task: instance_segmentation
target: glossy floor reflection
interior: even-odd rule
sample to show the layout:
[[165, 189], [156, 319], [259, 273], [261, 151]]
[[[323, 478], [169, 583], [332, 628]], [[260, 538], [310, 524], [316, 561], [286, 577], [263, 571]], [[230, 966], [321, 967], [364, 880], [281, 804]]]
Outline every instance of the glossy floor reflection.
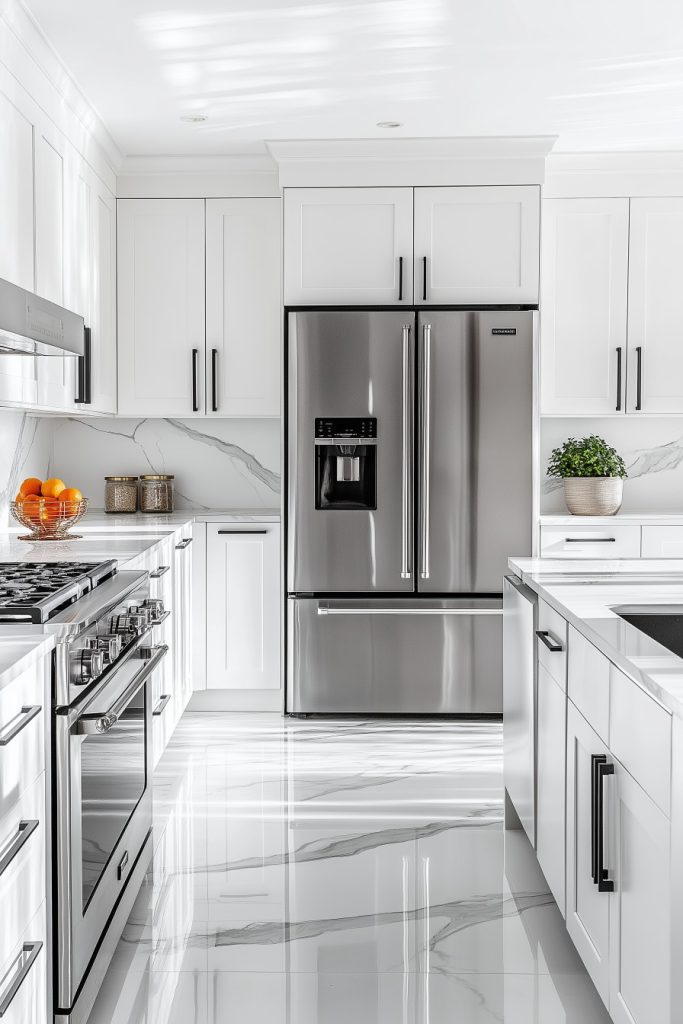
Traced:
[[608, 1018], [576, 954], [524, 834], [503, 832], [501, 726], [447, 721], [286, 720], [276, 716], [185, 714], [155, 776], [155, 850], [153, 867], [137, 901], [89, 1024], [404, 1024], [608, 1024]]

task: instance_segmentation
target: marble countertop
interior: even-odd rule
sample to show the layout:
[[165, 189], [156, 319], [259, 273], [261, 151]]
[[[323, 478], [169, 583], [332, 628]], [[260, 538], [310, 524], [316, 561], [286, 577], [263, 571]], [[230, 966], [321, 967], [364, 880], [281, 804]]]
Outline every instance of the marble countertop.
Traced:
[[619, 513], [613, 516], [579, 516], [567, 514], [541, 514], [539, 518], [540, 524], [545, 526], [556, 525], [564, 526], [599, 525], [603, 526], [612, 523], [663, 525], [683, 525], [683, 513]]
[[572, 560], [571, 564], [553, 559], [510, 558], [509, 568], [564, 617], [626, 675], [638, 684], [672, 713], [683, 719], [683, 660], [620, 617], [615, 608], [669, 605], [683, 612], [683, 559], [611, 560]]
[[54, 648], [54, 637], [50, 635], [19, 635], [0, 635], [0, 690], [11, 682], [24, 672], [40, 662]]

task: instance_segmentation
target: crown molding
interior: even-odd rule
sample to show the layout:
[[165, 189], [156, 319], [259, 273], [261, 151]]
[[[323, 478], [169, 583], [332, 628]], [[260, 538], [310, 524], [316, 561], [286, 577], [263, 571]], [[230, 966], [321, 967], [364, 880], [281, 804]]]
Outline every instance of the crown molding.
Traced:
[[484, 184], [541, 184], [544, 179], [545, 160], [556, 140], [555, 136], [532, 137], [492, 137], [319, 140], [270, 140], [265, 143], [279, 169], [280, 186], [382, 186]]
[[615, 152], [551, 153], [546, 164], [546, 178], [543, 192], [544, 198], [617, 197], [678, 196], [683, 195], [683, 151], [631, 151]]
[[276, 164], [267, 153], [245, 153], [219, 156], [132, 156], [125, 159], [117, 177], [116, 195], [120, 198], [217, 198], [240, 197], [278, 197], [280, 194]]

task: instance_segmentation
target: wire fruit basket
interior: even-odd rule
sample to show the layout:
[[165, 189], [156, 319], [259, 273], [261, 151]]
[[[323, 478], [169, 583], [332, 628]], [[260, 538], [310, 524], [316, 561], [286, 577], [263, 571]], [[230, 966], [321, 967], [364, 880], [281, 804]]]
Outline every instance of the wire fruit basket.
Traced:
[[14, 501], [9, 504], [13, 518], [28, 530], [29, 534], [20, 534], [18, 539], [30, 541], [59, 541], [81, 539], [79, 535], [69, 533], [69, 531], [82, 517], [88, 509], [88, 498], [77, 501], [60, 501], [59, 499], [31, 496], [20, 502]]

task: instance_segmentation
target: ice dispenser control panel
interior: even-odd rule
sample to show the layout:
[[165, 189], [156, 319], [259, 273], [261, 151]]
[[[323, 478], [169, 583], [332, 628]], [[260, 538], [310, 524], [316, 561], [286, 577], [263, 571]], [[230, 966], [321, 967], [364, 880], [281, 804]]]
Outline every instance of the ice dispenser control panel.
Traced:
[[338, 418], [316, 417], [315, 422], [315, 478], [316, 484], [315, 507], [319, 510], [377, 509], [377, 419], [373, 417], [361, 418]]

